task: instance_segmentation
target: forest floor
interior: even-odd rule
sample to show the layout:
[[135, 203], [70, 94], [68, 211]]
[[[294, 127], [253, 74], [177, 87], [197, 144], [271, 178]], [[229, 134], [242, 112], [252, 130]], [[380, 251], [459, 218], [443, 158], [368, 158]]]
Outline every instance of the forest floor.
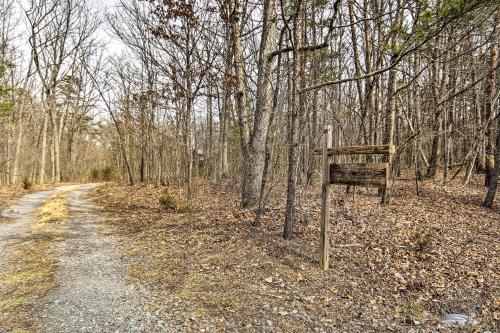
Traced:
[[[18, 191], [0, 189], [3, 204], [15, 204], [3, 210], [4, 221], [0, 224], [0, 332], [151, 332], [419, 332], [494, 332], [498, 330], [500, 298], [498, 285], [500, 200], [496, 200], [493, 210], [481, 207], [484, 190], [479, 176], [465, 187], [456, 182], [445, 185], [431, 181], [421, 182], [420, 197], [416, 197], [414, 181], [395, 181], [391, 205], [381, 207], [375, 189], [358, 188], [348, 195], [343, 187], [334, 187], [332, 204], [330, 266], [328, 273], [319, 270], [318, 257], [320, 200], [317, 186], [299, 190], [294, 239], [285, 241], [281, 236], [284, 213], [284, 185], [275, 183], [260, 227], [252, 227], [255, 210], [239, 208], [238, 188], [233, 184], [215, 185], [205, 182], [197, 182], [193, 206], [181, 204], [179, 210], [168, 210], [160, 205], [159, 198], [165, 198], [165, 189], [143, 184], [130, 187], [123, 184], [69, 185], [23, 195]], [[440, 319], [451, 312], [473, 317], [474, 324], [460, 327], [447, 325]], [[169, 199], [184, 195], [179, 189], [168, 187]]]
[[[238, 184], [216, 185], [196, 183], [194, 207], [179, 212], [162, 208], [158, 201], [164, 189], [142, 184], [131, 186], [110, 183], [95, 190], [96, 200], [119, 236], [123, 237], [131, 263], [128, 272], [135, 281], [149, 290], [151, 295], [148, 311], [174, 331], [310, 332], [458, 332], [494, 332], [498, 330], [500, 298], [498, 285], [500, 201], [496, 199], [493, 210], [480, 206], [485, 190], [479, 175], [466, 187], [455, 181], [444, 186], [437, 181], [420, 182], [420, 197], [416, 196], [414, 181], [395, 181], [391, 204], [387, 207], [381, 206], [375, 189], [356, 188], [353, 194], [345, 194], [345, 187], [335, 186], [332, 201], [330, 268], [328, 272], [320, 271], [318, 262], [320, 199], [318, 186], [299, 190], [294, 239], [286, 241], [281, 237], [284, 214], [284, 186], [275, 185], [260, 227], [251, 227], [255, 211], [239, 209]], [[476, 321], [474, 326], [451, 327], [442, 323], [443, 316], [452, 313], [466, 314]], [[170, 193], [177, 193], [179, 189], [169, 188]]]

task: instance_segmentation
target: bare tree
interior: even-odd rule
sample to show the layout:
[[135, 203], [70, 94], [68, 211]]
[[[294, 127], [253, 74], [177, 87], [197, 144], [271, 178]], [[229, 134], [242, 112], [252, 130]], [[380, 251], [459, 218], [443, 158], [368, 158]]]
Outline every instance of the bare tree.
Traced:
[[30, 37], [29, 41], [36, 71], [43, 88], [43, 101], [46, 111], [44, 116], [43, 137], [40, 171], [40, 183], [45, 183], [45, 169], [48, 123], [50, 119], [52, 130], [52, 139], [54, 158], [54, 181], [59, 182], [61, 178], [60, 157], [60, 142], [61, 132], [64, 125], [64, 113], [57, 112], [56, 89], [71, 68], [71, 63], [75, 61], [78, 53], [91, 39], [99, 23], [86, 1], [60, 0], [43, 1], [31, 0], [25, 13], [29, 25]]

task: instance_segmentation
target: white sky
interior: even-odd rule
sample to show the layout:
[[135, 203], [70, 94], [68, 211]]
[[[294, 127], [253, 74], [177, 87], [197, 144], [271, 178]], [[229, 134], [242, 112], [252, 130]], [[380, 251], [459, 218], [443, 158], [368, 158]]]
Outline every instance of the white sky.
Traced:
[[[119, 54], [124, 50], [124, 46], [122, 42], [111, 36], [109, 32], [109, 28], [105, 21], [98, 30], [98, 36], [106, 40], [107, 44], [106, 53], [110, 55], [115, 54]], [[99, 9], [101, 8], [107, 12], [111, 12], [115, 9], [113, 8], [120, 0], [90, 0], [90, 4]]]
[[[107, 41], [106, 53], [107, 55], [117, 54], [121, 53], [124, 49], [124, 45], [118, 40], [112, 37], [109, 32], [109, 28], [106, 22], [104, 21], [97, 31], [97, 36], [102, 40]], [[20, 42], [23, 53], [29, 52], [29, 47], [26, 35], [25, 28], [26, 30], [24, 13], [17, 11], [16, 15], [19, 19], [16, 26], [16, 31], [22, 34], [22, 41]], [[100, 13], [111, 12], [115, 9], [112, 8], [120, 1], [118, 0], [89, 0], [89, 5], [96, 9]], [[27, 4], [20, 0], [19, 4], [24, 7]]]

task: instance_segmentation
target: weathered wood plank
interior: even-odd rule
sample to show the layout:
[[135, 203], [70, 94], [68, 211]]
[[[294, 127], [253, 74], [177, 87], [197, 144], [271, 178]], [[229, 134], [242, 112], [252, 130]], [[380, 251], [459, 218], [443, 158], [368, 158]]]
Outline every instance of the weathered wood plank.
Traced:
[[387, 184], [387, 175], [389, 168], [389, 163], [350, 163], [348, 164], [330, 164], [330, 182], [333, 184], [339, 184], [355, 186], [368, 186], [380, 188], [386, 188]]
[[[360, 146], [338, 147], [333, 147], [328, 149], [328, 155], [339, 155], [346, 154], [344, 155], [361, 154], [381, 154], [385, 155], [394, 154], [395, 150], [395, 145], [376, 145], [374, 146]], [[314, 152], [316, 154], [322, 154], [324, 149], [315, 149]]]

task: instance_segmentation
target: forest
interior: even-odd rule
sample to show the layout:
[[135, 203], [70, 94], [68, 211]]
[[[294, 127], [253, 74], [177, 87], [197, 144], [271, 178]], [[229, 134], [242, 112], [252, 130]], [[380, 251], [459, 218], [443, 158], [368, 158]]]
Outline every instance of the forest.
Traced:
[[[169, 332], [173, 331], [360, 332], [497, 331], [500, 317], [498, 287], [500, 201], [497, 192], [500, 169], [500, 2], [491, 0], [0, 0], [0, 212], [0, 318], [0, 332]], [[99, 291], [118, 288], [107, 277], [116, 273], [125, 286], [136, 285], [134, 296], [101, 295]], [[94, 249], [97, 257], [65, 252], [78, 248]], [[128, 306], [143, 309], [129, 322], [115, 319], [133, 317]], [[111, 243], [122, 249], [126, 259], [114, 257]], [[114, 296], [130, 298], [130, 305], [116, 305]], [[13, 242], [13, 238], [30, 235], [32, 241]], [[60, 268], [72, 261], [75, 267]], [[90, 273], [92, 283], [82, 279]]]

